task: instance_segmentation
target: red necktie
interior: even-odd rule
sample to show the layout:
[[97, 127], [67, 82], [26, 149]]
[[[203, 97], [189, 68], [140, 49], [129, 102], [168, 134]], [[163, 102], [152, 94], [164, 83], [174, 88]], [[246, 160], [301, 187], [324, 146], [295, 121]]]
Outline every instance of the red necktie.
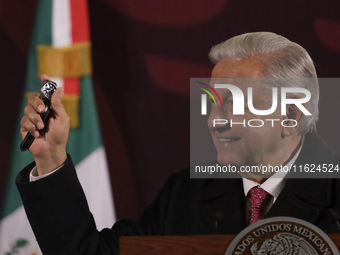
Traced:
[[251, 199], [251, 217], [249, 225], [250, 225], [258, 221], [263, 219], [265, 214], [265, 209], [267, 202], [268, 202], [271, 195], [269, 194], [264, 190], [260, 187], [253, 187], [249, 192]]

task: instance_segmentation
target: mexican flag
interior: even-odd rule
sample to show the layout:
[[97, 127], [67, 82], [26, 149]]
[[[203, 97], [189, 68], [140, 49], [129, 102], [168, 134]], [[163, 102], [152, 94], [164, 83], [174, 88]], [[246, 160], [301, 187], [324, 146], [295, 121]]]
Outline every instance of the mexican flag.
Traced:
[[71, 119], [71, 127], [67, 149], [76, 165], [77, 173], [86, 195], [90, 209], [94, 217], [99, 230], [105, 227], [111, 227], [115, 221], [115, 214], [108, 170], [100, 129], [94, 94], [91, 79], [91, 61], [89, 25], [87, 4], [86, 0], [40, 0], [37, 11], [30, 50], [25, 91], [23, 95], [20, 113], [18, 117], [17, 134], [13, 150], [9, 172], [4, 204], [0, 222], [0, 255], [10, 255], [19, 254], [36, 255], [41, 254], [23, 208], [20, 196], [15, 186], [15, 179], [19, 171], [34, 160], [29, 151], [21, 152], [19, 148], [22, 140], [20, 133], [20, 121], [27, 103], [27, 96], [31, 93], [39, 93], [41, 83], [39, 78], [41, 74], [46, 74], [60, 86], [64, 87], [63, 103]]

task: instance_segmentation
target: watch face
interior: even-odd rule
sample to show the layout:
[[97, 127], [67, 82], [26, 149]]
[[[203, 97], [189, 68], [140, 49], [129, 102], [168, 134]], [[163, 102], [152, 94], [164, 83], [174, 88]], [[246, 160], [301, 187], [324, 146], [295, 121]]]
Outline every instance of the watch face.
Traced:
[[55, 83], [51, 81], [48, 81], [42, 85], [41, 89], [41, 93], [44, 97], [45, 98], [50, 100], [52, 96], [52, 95], [57, 88], [57, 87], [56, 83]]

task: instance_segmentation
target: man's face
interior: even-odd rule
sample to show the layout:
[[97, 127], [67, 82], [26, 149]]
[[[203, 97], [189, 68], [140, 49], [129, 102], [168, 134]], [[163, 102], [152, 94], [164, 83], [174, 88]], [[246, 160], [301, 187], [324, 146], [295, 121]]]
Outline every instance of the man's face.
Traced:
[[[247, 87], [249, 87], [249, 83], [232, 84], [238, 86], [243, 92], [245, 100], [245, 108], [244, 115], [233, 115], [232, 98], [230, 91], [227, 89], [216, 89], [222, 100], [222, 107], [220, 103], [212, 104], [212, 109], [209, 117], [208, 124], [217, 152], [217, 158], [220, 164], [225, 165], [236, 165], [234, 166], [269, 164], [274, 165], [279, 162], [284, 163], [284, 159], [281, 152], [284, 147], [281, 122], [284, 116], [281, 116], [279, 106], [272, 115], [258, 116], [250, 112], [247, 106]], [[220, 61], [214, 68], [212, 72], [212, 87], [216, 83], [222, 83], [213, 78], [261, 78], [262, 62], [259, 60], [250, 60], [235, 62], [224, 60]], [[272, 93], [268, 88], [261, 84], [259, 84], [253, 87], [253, 104], [255, 109], [262, 110], [270, 109], [272, 105], [271, 97]], [[241, 124], [236, 124], [231, 127], [230, 124], [217, 124], [213, 126], [213, 119], [226, 119], [229, 121], [242, 123], [245, 119], [245, 127]], [[248, 121], [252, 119], [262, 119], [265, 124], [261, 127], [252, 127], [248, 126]], [[274, 128], [271, 121], [264, 121], [267, 119], [278, 119], [281, 121], [274, 121]], [[253, 125], [259, 125], [259, 122], [254, 122]]]

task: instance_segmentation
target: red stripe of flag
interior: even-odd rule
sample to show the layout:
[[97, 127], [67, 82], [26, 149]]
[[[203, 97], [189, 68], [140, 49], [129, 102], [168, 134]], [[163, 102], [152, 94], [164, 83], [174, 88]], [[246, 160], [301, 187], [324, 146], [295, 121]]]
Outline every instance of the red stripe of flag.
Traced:
[[74, 43], [78, 43], [88, 41], [90, 41], [90, 32], [89, 25], [88, 10], [87, 1], [85, 0], [70, 0], [71, 17], [72, 29], [72, 42]]
[[79, 78], [65, 78], [64, 81], [64, 94], [67, 95], [79, 95], [80, 93], [80, 82]]

